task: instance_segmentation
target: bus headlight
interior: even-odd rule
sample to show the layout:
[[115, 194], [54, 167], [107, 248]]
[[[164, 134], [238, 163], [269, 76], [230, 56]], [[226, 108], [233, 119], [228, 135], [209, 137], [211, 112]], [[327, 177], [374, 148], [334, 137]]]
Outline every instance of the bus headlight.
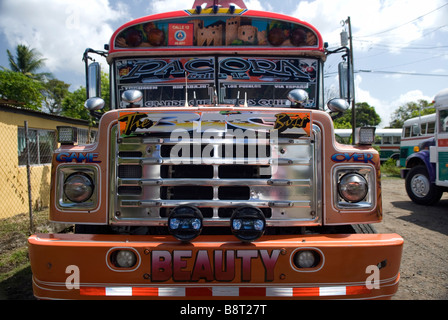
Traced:
[[348, 173], [342, 177], [338, 185], [338, 190], [341, 197], [348, 202], [356, 203], [362, 201], [366, 197], [368, 190], [368, 185], [366, 179], [362, 175], [355, 173]]
[[376, 189], [377, 185], [376, 176], [376, 171], [373, 167], [365, 165], [367, 166], [339, 166], [334, 169], [333, 174], [333, 199], [335, 207], [340, 210], [351, 209], [361, 210], [373, 209], [376, 204]]
[[64, 183], [63, 190], [64, 190], [64, 194], [67, 198], [69, 200], [76, 203], [81, 203], [87, 201], [92, 195], [94, 190], [94, 186], [92, 180], [88, 175], [81, 173], [74, 173], [68, 177]]
[[99, 177], [99, 171], [97, 166], [83, 165], [60, 165], [57, 172], [56, 187], [56, 204], [59, 209], [64, 210], [76, 209], [77, 210], [88, 211], [94, 209], [98, 204], [98, 194], [100, 194], [100, 186], [98, 185]]

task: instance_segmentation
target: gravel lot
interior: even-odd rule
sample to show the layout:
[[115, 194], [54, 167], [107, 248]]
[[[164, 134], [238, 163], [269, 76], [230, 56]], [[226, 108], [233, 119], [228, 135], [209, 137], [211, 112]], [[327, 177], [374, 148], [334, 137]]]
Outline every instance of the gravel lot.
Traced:
[[401, 265], [401, 275], [399, 288], [393, 300], [448, 300], [448, 193], [444, 193], [441, 201], [436, 205], [431, 207], [414, 204], [408, 197], [405, 190], [404, 180], [392, 178], [383, 178], [382, 183], [383, 205], [383, 222], [374, 226], [379, 233], [396, 233], [402, 236], [404, 240], [404, 247]]

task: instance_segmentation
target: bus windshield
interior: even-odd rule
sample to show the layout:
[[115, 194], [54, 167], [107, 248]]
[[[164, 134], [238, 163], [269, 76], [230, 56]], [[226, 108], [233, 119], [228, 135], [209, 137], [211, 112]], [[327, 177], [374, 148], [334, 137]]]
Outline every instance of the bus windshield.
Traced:
[[[290, 103], [287, 98], [288, 92], [294, 89], [302, 89], [308, 92], [309, 100], [304, 108], [317, 108], [317, 78], [319, 65], [318, 59], [312, 58], [280, 57], [225, 57], [208, 56], [202, 57], [135, 58], [129, 59], [120, 59], [115, 62], [117, 85], [116, 89], [120, 96], [124, 91], [134, 89], [142, 91], [143, 95], [142, 107], [185, 106], [187, 98], [189, 106], [216, 104], [226, 104], [255, 106], [276, 107], [289, 107]], [[120, 101], [120, 107], [125, 108], [126, 104]]]

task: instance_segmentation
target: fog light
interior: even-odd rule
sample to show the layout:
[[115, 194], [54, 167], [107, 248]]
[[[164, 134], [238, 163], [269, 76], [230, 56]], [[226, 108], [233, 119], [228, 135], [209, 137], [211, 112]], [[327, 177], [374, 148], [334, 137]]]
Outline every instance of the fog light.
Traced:
[[111, 258], [113, 263], [116, 267], [123, 268], [131, 268], [136, 265], [137, 259], [136, 255], [133, 251], [127, 250], [117, 250], [112, 254]]
[[179, 240], [184, 241], [190, 241], [197, 237], [201, 233], [202, 227], [202, 223], [203, 217], [199, 209], [191, 206], [180, 206], [173, 209], [169, 217], [168, 222], [168, 227], [171, 234]]
[[68, 177], [64, 183], [64, 187], [63, 188], [65, 196], [71, 201], [77, 203], [85, 202], [91, 197], [93, 193], [94, 187], [93, 183], [91, 179], [88, 175], [81, 173], [74, 173]]
[[243, 207], [235, 210], [230, 220], [231, 228], [233, 234], [239, 239], [243, 241], [250, 242], [256, 240], [264, 234], [266, 224], [265, 217], [263, 213], [259, 208], [251, 207]]
[[359, 174], [353, 173], [348, 173], [342, 177], [340, 181], [338, 186], [338, 190], [340, 195], [345, 201], [354, 203], [362, 201], [366, 197], [368, 190], [368, 186], [367, 182], [365, 178]]
[[311, 268], [315, 267], [319, 264], [320, 260], [320, 259], [319, 255], [315, 252], [310, 250], [299, 250], [294, 256], [293, 260], [296, 267], [301, 268]]

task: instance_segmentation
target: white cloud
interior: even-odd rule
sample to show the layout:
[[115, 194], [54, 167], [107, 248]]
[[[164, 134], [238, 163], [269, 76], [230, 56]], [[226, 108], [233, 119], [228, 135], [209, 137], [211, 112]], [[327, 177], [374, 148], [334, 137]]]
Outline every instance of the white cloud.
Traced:
[[396, 107], [402, 106], [409, 102], [416, 102], [420, 100], [425, 100], [431, 102], [433, 102], [432, 101], [434, 97], [425, 96], [421, 90], [414, 90], [410, 91], [400, 95], [399, 98], [392, 102], [392, 104]]
[[[427, 15], [425, 14], [443, 5], [446, 1], [440, 0], [427, 0], [423, 2], [416, 0], [385, 0], [370, 1], [348, 0], [329, 1], [325, 0], [312, 0], [310, 1], [300, 1], [292, 15], [316, 26], [321, 32], [326, 42], [335, 47], [340, 45], [340, 33], [343, 29], [340, 22], [350, 16], [355, 49], [362, 51], [370, 49], [375, 44], [388, 45], [391, 52], [398, 52], [400, 48], [408, 46], [424, 37], [432, 35], [431, 31], [446, 24], [446, 17], [448, 13], [448, 6]], [[410, 23], [407, 22], [422, 15], [426, 15]], [[381, 32], [392, 29], [388, 32]]]
[[379, 126], [382, 127], [389, 126], [393, 112], [401, 106], [403, 106], [410, 102], [416, 102], [420, 100], [425, 100], [432, 103], [433, 98], [425, 95], [421, 90], [412, 90], [402, 94], [396, 99], [392, 101], [388, 102], [384, 102], [380, 105], [375, 105], [377, 113], [378, 113], [383, 121]]
[[355, 86], [356, 102], [367, 102], [371, 106], [375, 107], [375, 110], [381, 118], [382, 120], [378, 127], [381, 128], [389, 126], [393, 112], [399, 107], [404, 105], [409, 102], [416, 102], [420, 100], [425, 100], [431, 102], [433, 99], [433, 97], [426, 96], [421, 90], [412, 90], [402, 94], [395, 100], [391, 101], [380, 99], [372, 95], [370, 91], [363, 89], [362, 84], [362, 77], [359, 75], [355, 75]]
[[126, 7], [119, 2], [113, 9], [108, 0], [80, 0], [74, 1], [52, 0], [35, 1], [25, 0], [3, 0], [0, 6], [0, 29], [6, 36], [9, 46], [14, 49], [17, 44], [26, 44], [40, 52], [46, 59], [46, 67], [52, 72], [63, 71], [69, 71], [77, 73], [84, 73], [83, 64], [81, 60], [83, 52], [87, 47], [102, 50], [105, 43], [108, 43], [114, 30], [111, 26], [112, 22], [122, 19], [126, 16]]
[[[194, 0], [191, 0], [187, 5], [185, 0], [172, 0], [170, 1], [162, 0], [151, 1], [149, 13], [159, 13], [163, 12], [174, 11], [184, 9], [191, 9], [194, 3]], [[246, 8], [254, 10], [264, 10], [268, 11], [272, 9], [271, 5], [268, 3], [261, 3], [260, 0], [245, 0]], [[207, 0], [203, 0], [204, 4]]]

